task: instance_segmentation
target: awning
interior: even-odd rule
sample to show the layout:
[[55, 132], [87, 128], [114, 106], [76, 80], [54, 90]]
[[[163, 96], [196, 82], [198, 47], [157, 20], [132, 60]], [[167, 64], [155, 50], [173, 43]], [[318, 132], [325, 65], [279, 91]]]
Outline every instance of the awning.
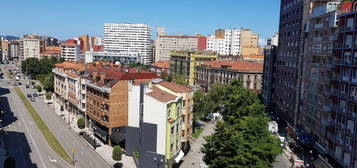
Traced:
[[180, 151], [176, 158], [175, 157], [175, 162], [178, 163], [179, 163], [182, 158], [183, 158], [184, 154], [182, 150], [180, 150]]

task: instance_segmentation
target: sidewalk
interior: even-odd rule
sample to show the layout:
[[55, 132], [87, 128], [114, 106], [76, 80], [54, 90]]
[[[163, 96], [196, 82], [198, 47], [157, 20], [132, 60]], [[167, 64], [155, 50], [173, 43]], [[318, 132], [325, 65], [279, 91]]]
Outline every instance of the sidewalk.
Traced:
[[211, 123], [203, 123], [205, 124], [204, 129], [200, 136], [196, 139], [191, 139], [191, 149], [187, 155], [182, 159], [184, 161], [183, 162], [180, 167], [183, 168], [208, 168], [208, 167], [203, 161], [203, 153], [201, 152], [201, 148], [206, 142], [204, 138], [206, 136], [208, 136], [214, 133], [215, 124], [210, 122]]
[[[88, 127], [84, 128], [86, 129], [80, 130], [77, 125], [77, 121], [79, 118], [79, 117], [66, 111], [63, 111], [61, 117], [61, 112], [58, 110], [54, 110], [59, 117], [68, 125], [78, 134], [78, 137], [81, 131], [84, 131], [91, 135], [93, 135], [93, 132]], [[98, 142], [102, 145], [94, 150], [110, 165], [113, 165], [117, 162], [112, 159], [112, 155], [113, 147], [109, 146], [110, 145], [105, 144], [99, 139], [94, 136], [93, 136], [96, 140]], [[136, 166], [133, 158], [124, 154], [122, 156], [122, 161], [118, 162], [123, 164], [123, 168], [136, 168]], [[82, 139], [85, 141], [87, 140]]]

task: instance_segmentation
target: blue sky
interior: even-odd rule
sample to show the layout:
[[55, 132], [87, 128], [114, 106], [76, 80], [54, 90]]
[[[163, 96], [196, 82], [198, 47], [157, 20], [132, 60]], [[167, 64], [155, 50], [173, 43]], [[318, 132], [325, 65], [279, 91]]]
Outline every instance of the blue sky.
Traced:
[[107, 22], [128, 23], [145, 23], [151, 26], [154, 34], [157, 26], [162, 26], [166, 28], [167, 34], [189, 34], [200, 33], [206, 35], [212, 34], [217, 28], [250, 28], [261, 35], [261, 39], [274, 35], [278, 30], [280, 0], [60, 0], [9, 0], [1, 2], [0, 16], [3, 16], [0, 26], [0, 35], [12, 35], [19, 36], [23, 34], [34, 33], [56, 37], [61, 39], [65, 39], [84, 34], [103, 36], [103, 24]]

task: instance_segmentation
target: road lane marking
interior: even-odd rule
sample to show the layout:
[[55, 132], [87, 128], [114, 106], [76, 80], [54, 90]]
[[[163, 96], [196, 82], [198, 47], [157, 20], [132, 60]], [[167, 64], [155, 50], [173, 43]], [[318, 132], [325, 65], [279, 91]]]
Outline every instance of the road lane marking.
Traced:
[[[36, 151], [37, 151], [40, 158], [40, 160], [42, 164], [45, 168], [47, 168], [43, 161], [42, 157], [40, 153], [36, 143], [32, 136], [32, 135], [29, 130], [26, 124], [23, 120], [22, 116], [17, 118], [20, 118], [20, 121], [23, 122], [27, 132], [28, 132], [29, 137], [30, 135], [31, 140], [33, 143], [35, 147]], [[10, 95], [13, 101], [14, 99], [15, 101], [13, 94], [10, 94]], [[14, 103], [18, 105], [18, 102], [14, 101]], [[17, 107], [17, 106], [15, 106], [15, 107], [18, 112]]]
[[58, 162], [54, 159], [51, 159], [49, 155], [48, 156], [49, 160], [52, 162]]

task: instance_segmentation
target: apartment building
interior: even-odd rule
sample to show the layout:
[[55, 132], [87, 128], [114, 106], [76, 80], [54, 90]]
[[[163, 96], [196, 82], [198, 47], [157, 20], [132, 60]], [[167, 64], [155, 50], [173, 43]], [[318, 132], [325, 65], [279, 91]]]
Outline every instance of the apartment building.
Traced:
[[61, 46], [61, 57], [65, 59], [67, 61], [76, 61], [76, 62], [80, 60], [80, 49], [79, 45], [75, 44], [65, 43], [65, 44]]
[[2, 63], [9, 61], [9, 41], [7, 40], [1, 40], [0, 42], [1, 46], [0, 46], [2, 50], [2, 55], [1, 60], [2, 58], [1, 62], [4, 62]]
[[182, 121], [181, 125], [182, 131], [181, 135], [182, 149], [185, 153], [187, 153], [189, 149], [190, 141], [191, 136], [192, 138], [193, 126], [193, 89], [192, 89], [188, 87], [176, 84], [177, 83], [163, 81], [162, 79], [155, 79], [157, 80], [151, 82], [152, 85], [173, 95], [180, 97], [182, 97], [182, 108], [181, 117]]
[[263, 63], [261, 62], [236, 61], [223, 60], [217, 60], [204, 63], [195, 67], [196, 71], [195, 72], [195, 83], [203, 88], [203, 89], [208, 90], [212, 85], [216, 83], [218, 84], [227, 85], [234, 80], [238, 79], [238, 80], [242, 81], [243, 87], [247, 88], [257, 93], [261, 93], [262, 87]]
[[20, 48], [19, 41], [10, 41], [9, 46], [9, 60], [19, 60], [20, 52]]
[[40, 43], [41, 41], [40, 36], [36, 35], [25, 35], [21, 38], [20, 43], [20, 60], [25, 60], [28, 58], [40, 58], [40, 48], [41, 44]]
[[103, 42], [105, 51], [110, 51], [126, 53], [129, 52], [129, 53], [136, 52], [139, 54], [140, 58], [138, 62], [148, 65], [152, 62], [152, 43], [150, 39], [151, 33], [151, 29], [148, 25], [144, 24], [135, 24], [113, 23], [104, 23], [104, 38]]
[[160, 73], [165, 72], [169, 74], [170, 72], [170, 61], [160, 61], [153, 63], [150, 68], [152, 72], [154, 72], [158, 74], [162, 74]]
[[80, 53], [83, 54], [87, 51], [90, 51], [92, 45], [91, 41], [92, 43], [91, 37], [88, 36], [88, 35], [85, 35], [81, 36], [78, 38], [80, 42]]
[[71, 123], [76, 122], [74, 119], [76, 117], [85, 117], [86, 107], [85, 103], [86, 103], [86, 95], [85, 79], [81, 76], [85, 74], [86, 65], [82, 63], [70, 62], [65, 62], [54, 65], [56, 66], [52, 71], [54, 75], [54, 108], [58, 115], [63, 115], [66, 113], [70, 114], [69, 120], [65, 122]]
[[95, 134], [110, 145], [114, 143], [117, 144], [124, 140], [125, 136], [125, 127], [128, 126], [128, 81], [130, 80], [139, 83], [157, 78], [156, 74], [149, 72], [136, 70], [136, 69], [113, 65], [109, 66], [101, 66], [97, 65], [91, 69], [87, 69], [86, 84], [86, 112], [89, 118], [89, 122], [90, 128], [93, 128]]
[[309, 133], [311, 137], [314, 137], [315, 141], [315, 146], [320, 149], [325, 155], [328, 147], [328, 142], [326, 138], [327, 130], [329, 129], [332, 113], [332, 101], [330, 97], [332, 90], [331, 84], [333, 52], [333, 47], [336, 37], [336, 10], [340, 2], [332, 2], [315, 3], [309, 17], [308, 28], [308, 35], [305, 39], [305, 46], [303, 68], [301, 103], [302, 104], [299, 115], [299, 122], [302, 126], [303, 130]]
[[137, 52], [126, 52], [108, 51], [86, 51], [84, 55], [85, 58], [84, 59], [86, 63], [89, 63], [98, 61], [102, 61], [117, 62], [117, 61], [121, 63], [126, 64], [136, 63], [140, 61], [140, 54]]
[[176, 35], [165, 35], [164, 33], [164, 29], [160, 27], [160, 34], [158, 34], [155, 43], [155, 58], [154, 62], [161, 61], [169, 61], [170, 59], [170, 52], [173, 51], [198, 50], [198, 42], [199, 36]]
[[259, 40], [259, 34], [255, 33], [254, 33], [249, 29], [242, 29], [240, 32], [240, 39], [241, 55], [257, 55], [261, 54], [260, 52], [260, 48], [258, 44]]
[[339, 9], [337, 18], [338, 22], [337, 37], [337, 42], [334, 51], [335, 55], [333, 60], [334, 66], [332, 70], [332, 102], [333, 104], [329, 130], [327, 130], [328, 152], [336, 161], [345, 167], [357, 167], [356, 142], [357, 142], [356, 135], [357, 92], [357, 54], [355, 49], [356, 43], [355, 33], [357, 32], [356, 16], [357, 3], [355, 2], [346, 2], [341, 5]]
[[129, 81], [128, 93], [129, 97], [129, 118], [127, 130], [126, 149], [125, 151], [127, 155], [135, 155], [135, 153], [140, 153], [138, 160], [139, 160], [139, 168], [149, 167], [170, 168], [181, 160], [184, 155], [181, 149], [182, 124], [181, 113], [183, 100], [182, 97], [172, 94], [153, 85], [141, 84]]
[[195, 67], [203, 63], [218, 59], [218, 55], [216, 52], [208, 51], [173, 51], [172, 53], [171, 51], [170, 66], [170, 74], [174, 75], [183, 76], [186, 81], [189, 85], [195, 85]]
[[275, 62], [274, 62], [276, 69], [275, 75], [273, 76], [274, 84], [272, 88], [274, 88], [272, 95], [272, 109], [279, 118], [287, 122], [288, 126], [295, 128], [298, 122], [298, 115], [300, 100], [301, 89], [302, 67], [304, 38], [304, 27], [306, 23], [310, 4], [309, 0], [281, 0], [280, 13], [278, 51], [277, 56]]
[[276, 60], [277, 54], [278, 36], [276, 33], [276, 35], [272, 37], [267, 39], [267, 45], [264, 49], [264, 66], [263, 71], [263, 86], [262, 95], [263, 101], [266, 107], [266, 111], [270, 113], [271, 111], [272, 113], [271, 105], [272, 93], [274, 92], [274, 88], [273, 86], [275, 82], [274, 80], [274, 76], [276, 72], [276, 70], [274, 64]]
[[216, 52], [220, 55], [241, 55], [240, 48], [241, 34], [241, 30], [237, 29], [227, 30], [229, 29], [219, 29], [215, 31], [215, 35], [208, 36], [207, 39], [207, 50]]

